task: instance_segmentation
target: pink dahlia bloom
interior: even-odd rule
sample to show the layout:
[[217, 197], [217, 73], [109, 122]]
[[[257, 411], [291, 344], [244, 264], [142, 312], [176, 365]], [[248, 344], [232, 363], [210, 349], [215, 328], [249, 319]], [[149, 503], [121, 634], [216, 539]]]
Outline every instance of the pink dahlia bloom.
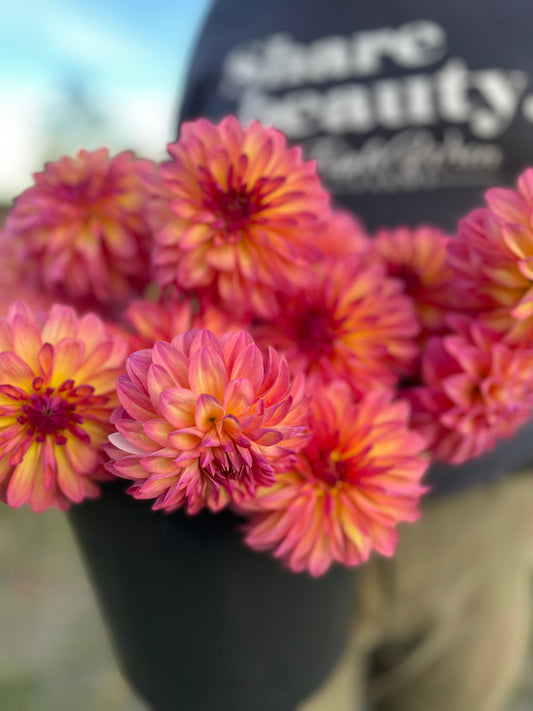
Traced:
[[322, 383], [341, 378], [348, 381], [357, 394], [375, 387], [393, 386], [399, 375], [408, 371], [417, 354], [417, 348], [413, 340], [419, 329], [411, 302], [403, 292], [401, 282], [387, 277], [383, 268], [377, 265], [361, 269], [358, 259], [345, 259], [335, 263], [324, 263], [313, 270], [313, 282], [307, 289], [283, 300], [283, 307], [277, 317], [258, 324], [255, 334], [260, 345], [271, 345], [286, 356], [293, 373], [303, 372]]
[[22, 301], [32, 308], [41, 309], [49, 309], [55, 301], [48, 295], [43, 293], [39, 287], [36, 280], [20, 262], [17, 255], [17, 243], [6, 230], [0, 230], [0, 272], [2, 276], [0, 283], [0, 316], [6, 316], [14, 301]]
[[365, 255], [370, 246], [370, 240], [362, 223], [353, 215], [347, 211], [340, 209], [334, 209], [330, 216], [316, 231], [314, 242], [321, 252], [323, 258], [338, 260], [357, 255]]
[[70, 503], [98, 495], [97, 479], [105, 476], [102, 447], [111, 431], [110, 416], [117, 404], [115, 385], [117, 377], [123, 368], [127, 350], [126, 342], [109, 336], [101, 320], [93, 313], [78, 319], [71, 308], [55, 305], [41, 323], [27, 306], [17, 302], [5, 319], [0, 320], [0, 498], [15, 508], [28, 502], [34, 511], [42, 511], [52, 506], [65, 510]]
[[472, 211], [460, 224], [458, 237], [449, 245], [451, 260], [462, 280], [455, 285], [465, 294], [465, 304], [474, 297], [473, 311], [478, 311], [481, 319], [493, 329], [505, 335], [507, 341], [514, 343], [533, 343], [533, 169], [528, 169], [519, 178], [517, 190], [494, 188], [485, 193], [488, 207]]
[[312, 434], [308, 444], [287, 467], [277, 474], [275, 483], [269, 488], [260, 487], [254, 500], [245, 540], [248, 545], [257, 550], [270, 550], [295, 572], [306, 570], [313, 576], [322, 575], [336, 561], [349, 566], [357, 565], [367, 560], [372, 549], [386, 556], [393, 555], [398, 535], [395, 526], [401, 521], [417, 520], [419, 499], [426, 489], [419, 483], [427, 467], [427, 459], [423, 456], [424, 440], [406, 427], [410, 410], [405, 402], [391, 400], [391, 393], [383, 390], [370, 392], [356, 405], [344, 383], [337, 382], [315, 394], [311, 405], [309, 427]]
[[410, 399], [413, 407], [413, 425], [428, 438], [432, 455], [437, 458], [457, 465], [493, 448], [498, 439], [511, 437], [533, 412], [533, 349], [513, 347], [505, 343], [494, 333], [481, 324], [463, 319], [456, 321], [457, 331], [449, 335], [430, 339], [423, 355], [422, 365], [423, 385], [406, 391], [405, 395]]
[[249, 325], [232, 317], [213, 304], [206, 305], [200, 312], [197, 303], [188, 299], [183, 299], [176, 296], [165, 296], [154, 302], [146, 300], [134, 300], [124, 314], [128, 329], [120, 332], [128, 336], [130, 343], [130, 351], [135, 351], [152, 347], [156, 341], [161, 340], [170, 342], [176, 336], [193, 328], [204, 329], [209, 329], [217, 336], [221, 336], [227, 332], [241, 329]]
[[134, 353], [127, 359], [127, 373], [118, 380], [118, 394], [123, 409], [114, 417], [117, 431], [110, 438], [111, 473], [134, 481], [130, 491], [135, 498], [156, 500], [152, 508], [172, 511], [184, 506], [191, 515], [206, 506], [213, 511], [221, 509], [232, 499], [239, 503], [253, 496], [258, 485], [269, 486], [274, 480], [274, 471], [279, 462], [304, 446], [307, 402], [299, 395], [302, 385], [291, 387], [286, 363], [271, 349], [265, 366], [262, 354], [246, 331], [229, 333], [218, 340], [211, 331], [194, 329], [175, 337], [171, 343], [157, 342], [152, 349]]
[[245, 131], [234, 117], [227, 117], [216, 126], [203, 119], [182, 126], [179, 140], [167, 148], [173, 159], [162, 165], [160, 185], [154, 187], [160, 202], [160, 215], [155, 218], [156, 242], [153, 259], [157, 281], [164, 287], [175, 283], [180, 290], [193, 289], [197, 296], [205, 292], [209, 298], [230, 306], [264, 315], [272, 313], [277, 306], [275, 292], [284, 291], [304, 282], [307, 276], [306, 266], [320, 254], [312, 242], [312, 234], [328, 211], [328, 196], [317, 177], [315, 161], [303, 162], [300, 148], [287, 148], [285, 136], [272, 128], [265, 129], [255, 121]]
[[142, 177], [154, 169], [149, 161], [136, 160], [129, 151], [110, 158], [106, 148], [92, 152], [82, 150], [74, 157], [63, 157], [46, 165], [44, 171], [34, 175], [34, 184], [18, 197], [6, 223], [6, 229], [19, 246], [19, 260], [25, 270], [31, 265], [32, 276], [45, 292], [83, 308], [92, 307], [107, 311], [110, 306], [122, 304], [143, 290], [149, 279], [148, 263], [151, 246], [151, 234], [145, 214], [148, 194]]
[[370, 251], [374, 261], [384, 264], [388, 275], [400, 279], [404, 285], [405, 293], [412, 299], [423, 333], [441, 332], [446, 329], [446, 320], [449, 312], [461, 307], [460, 301], [456, 299], [453, 284], [455, 274], [448, 262], [447, 246], [451, 238], [438, 229], [430, 226], [421, 226], [417, 228], [400, 227], [390, 230], [379, 230], [370, 242]]

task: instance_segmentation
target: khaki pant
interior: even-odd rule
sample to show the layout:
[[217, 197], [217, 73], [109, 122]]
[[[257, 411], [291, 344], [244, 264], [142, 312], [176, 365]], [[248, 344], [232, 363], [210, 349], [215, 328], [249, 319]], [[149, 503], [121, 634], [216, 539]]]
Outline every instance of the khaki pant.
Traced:
[[523, 668], [531, 626], [530, 611], [533, 595], [531, 574], [533, 570], [533, 472], [523, 472], [503, 480], [425, 502], [420, 520], [413, 525], [402, 526], [398, 550], [392, 560], [374, 556], [360, 571], [353, 634], [341, 660], [323, 686], [298, 707], [297, 711], [360, 711], [369, 707], [376, 711], [501, 711]]

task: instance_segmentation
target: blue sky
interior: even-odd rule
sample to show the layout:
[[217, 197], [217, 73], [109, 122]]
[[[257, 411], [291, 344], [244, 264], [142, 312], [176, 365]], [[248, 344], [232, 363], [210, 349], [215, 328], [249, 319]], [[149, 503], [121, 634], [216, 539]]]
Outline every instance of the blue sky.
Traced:
[[[187, 58], [210, 0], [90, 0], [16, 0], [2, 10], [2, 23], [0, 29], [0, 90], [2, 98], [0, 117], [0, 149], [3, 157], [0, 167], [0, 199], [10, 199], [28, 183], [32, 172], [41, 168], [43, 160], [55, 158], [54, 152], [72, 152], [82, 144], [86, 149], [106, 144], [113, 150], [132, 148], [148, 157], [163, 157], [165, 143], [173, 137], [176, 107]], [[76, 87], [101, 121], [82, 120], [65, 97], [70, 96], [68, 87]]]

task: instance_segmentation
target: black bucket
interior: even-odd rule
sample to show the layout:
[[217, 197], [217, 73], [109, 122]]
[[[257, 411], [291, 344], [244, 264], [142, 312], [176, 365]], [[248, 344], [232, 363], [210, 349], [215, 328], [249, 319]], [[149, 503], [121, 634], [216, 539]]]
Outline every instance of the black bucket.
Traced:
[[229, 513], [202, 513], [191, 518], [180, 511], [169, 515], [151, 510], [150, 505], [128, 496], [122, 482], [105, 486], [101, 498], [71, 508], [69, 516], [123, 669], [134, 688], [157, 711], [291, 711], [320, 685], [332, 670], [345, 645], [355, 602], [355, 571], [337, 566], [318, 579], [288, 571], [268, 555], [247, 550], [238, 531], [242, 521]]

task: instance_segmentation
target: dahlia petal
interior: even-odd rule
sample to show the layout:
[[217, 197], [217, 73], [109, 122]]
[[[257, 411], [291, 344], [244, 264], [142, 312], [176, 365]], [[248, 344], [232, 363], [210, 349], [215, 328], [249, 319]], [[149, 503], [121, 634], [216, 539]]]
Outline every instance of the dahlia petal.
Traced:
[[91, 446], [90, 442], [85, 442], [77, 437], [73, 436], [69, 436], [65, 445], [65, 451], [72, 468], [77, 475], [89, 475], [95, 473], [100, 463], [100, 458], [98, 450]]
[[158, 407], [162, 417], [177, 429], [193, 426], [194, 422], [196, 403], [198, 396], [190, 390], [176, 388], [162, 392], [159, 400]]
[[167, 477], [171, 475], [180, 475], [180, 468], [172, 458], [164, 456], [150, 455], [151, 456], [144, 457], [140, 460], [140, 464], [151, 474], [159, 476]]
[[157, 341], [154, 346], [152, 352], [153, 364], [163, 366], [179, 386], [184, 389], [189, 386], [188, 373], [188, 369], [189, 365], [186, 356], [168, 343], [161, 341]]
[[147, 389], [145, 385], [147, 373], [152, 361], [151, 354], [149, 348], [132, 353], [126, 360], [126, 371], [133, 385], [141, 392], [147, 393]]
[[109, 439], [110, 443], [122, 451], [132, 454], [142, 456], [146, 453], [146, 450], [140, 448], [136, 446], [123, 436], [117, 432], [109, 435]]
[[39, 371], [42, 377], [47, 380], [52, 369], [54, 360], [54, 350], [53, 346], [49, 343], [44, 343], [39, 350], [37, 356], [39, 367]]
[[117, 380], [117, 391], [121, 402], [124, 408], [132, 418], [141, 420], [154, 418], [155, 413], [152, 404], [148, 397], [142, 393], [126, 378], [122, 376]]
[[195, 432], [188, 432], [183, 430], [179, 432], [173, 431], [168, 437], [169, 444], [177, 450], [181, 450], [187, 452], [187, 456], [190, 456], [190, 450], [195, 450], [199, 445], [201, 441], [201, 437]]
[[523, 221], [523, 216], [529, 212], [527, 205], [523, 197], [512, 190], [505, 188], [491, 188], [485, 194], [485, 198], [492, 212], [507, 221], [519, 223]]
[[212, 233], [207, 225], [196, 224], [191, 226], [182, 233], [179, 242], [180, 248], [186, 251], [194, 249], [200, 245], [203, 244], [211, 239]]
[[14, 507], [19, 507], [28, 501], [31, 495], [35, 473], [42, 465], [41, 460], [41, 449], [39, 445], [34, 444], [28, 448], [21, 462], [15, 468], [11, 476], [7, 489], [7, 496], [6, 500], [9, 506]]
[[121, 477], [137, 481], [141, 481], [145, 479], [149, 476], [149, 473], [141, 463], [138, 457], [134, 455], [130, 455], [117, 460], [106, 462], [106, 469], [112, 474]]
[[20, 315], [16, 315], [12, 322], [12, 335], [13, 349], [15, 353], [25, 360], [35, 373], [38, 371], [38, 366], [37, 355], [41, 346], [41, 338], [37, 324], [36, 324]]
[[[41, 513], [53, 506], [62, 510], [67, 510], [69, 506], [69, 502], [61, 494], [55, 487], [46, 486], [44, 480], [45, 474], [38, 470], [35, 475], [32, 491], [29, 500], [29, 504], [32, 510], [36, 513]], [[55, 485], [55, 476], [54, 483]]]
[[[148, 438], [161, 447], [169, 447], [169, 436], [173, 431], [173, 425], [163, 420], [150, 420], [142, 424], [144, 432]], [[151, 446], [149, 450], [145, 448], [145, 451], [149, 451], [153, 448]]]
[[232, 374], [235, 362], [240, 352], [247, 346], [253, 343], [253, 340], [250, 334], [246, 331], [234, 331], [236, 332], [229, 333], [222, 337], [221, 342], [223, 349], [223, 356], [227, 367], [228, 373]]
[[237, 378], [230, 381], [227, 386], [224, 395], [224, 409], [227, 414], [232, 415], [237, 419], [242, 416], [248, 414], [252, 408], [254, 400], [254, 392], [252, 382], [247, 378]]
[[203, 393], [199, 396], [196, 403], [195, 414], [195, 423], [197, 428], [201, 431], [206, 432], [219, 422], [223, 417], [225, 413], [225, 409], [217, 398], [211, 395]]
[[12, 385], [26, 389], [33, 380], [35, 376], [34, 372], [24, 360], [14, 353], [10, 351], [5, 351], [0, 354], [0, 381], [3, 383], [8, 383]]
[[110, 360], [113, 349], [113, 345], [111, 341], [107, 340], [102, 343], [99, 343], [77, 369], [76, 372], [71, 374], [76, 376], [76, 380], [79, 381], [85, 382], [91, 379], [93, 375], [103, 367]]
[[215, 353], [206, 347], [202, 347], [191, 356], [189, 368], [189, 382], [192, 389], [200, 393], [208, 393], [214, 395], [219, 401], [223, 401], [224, 392], [228, 382], [228, 376], [224, 362], [218, 353]]
[[84, 498], [85, 488], [81, 477], [75, 471], [68, 457], [64, 447], [56, 447], [55, 452], [55, 456], [57, 463], [57, 482], [61, 491], [70, 501], [79, 502]]
[[239, 354], [236, 359], [230, 374], [231, 380], [236, 380], [242, 378], [248, 379], [251, 383], [255, 392], [260, 389], [264, 376], [263, 358], [260, 349], [254, 344], [248, 344]]
[[237, 262], [237, 255], [235, 247], [232, 245], [224, 245], [211, 248], [206, 254], [206, 261], [212, 268], [224, 272], [231, 272], [235, 269]]
[[279, 443], [283, 438], [283, 434], [277, 429], [273, 429], [259, 428], [259, 429], [249, 434], [250, 438], [258, 444], [262, 446], [270, 447], [275, 445]]
[[146, 382], [149, 396], [153, 403], [157, 403], [162, 392], [166, 390], [174, 388], [176, 384], [175, 381], [166, 369], [153, 363], [151, 363], [146, 374]]
[[67, 380], [77, 369], [81, 363], [84, 356], [84, 348], [80, 341], [73, 339], [63, 339], [54, 347], [53, 362], [53, 374], [50, 380], [51, 387], [59, 387], [63, 381]]
[[373, 531], [372, 541], [375, 548], [380, 554], [386, 557], [392, 557], [395, 551], [399, 535], [396, 530], [376, 525]]

